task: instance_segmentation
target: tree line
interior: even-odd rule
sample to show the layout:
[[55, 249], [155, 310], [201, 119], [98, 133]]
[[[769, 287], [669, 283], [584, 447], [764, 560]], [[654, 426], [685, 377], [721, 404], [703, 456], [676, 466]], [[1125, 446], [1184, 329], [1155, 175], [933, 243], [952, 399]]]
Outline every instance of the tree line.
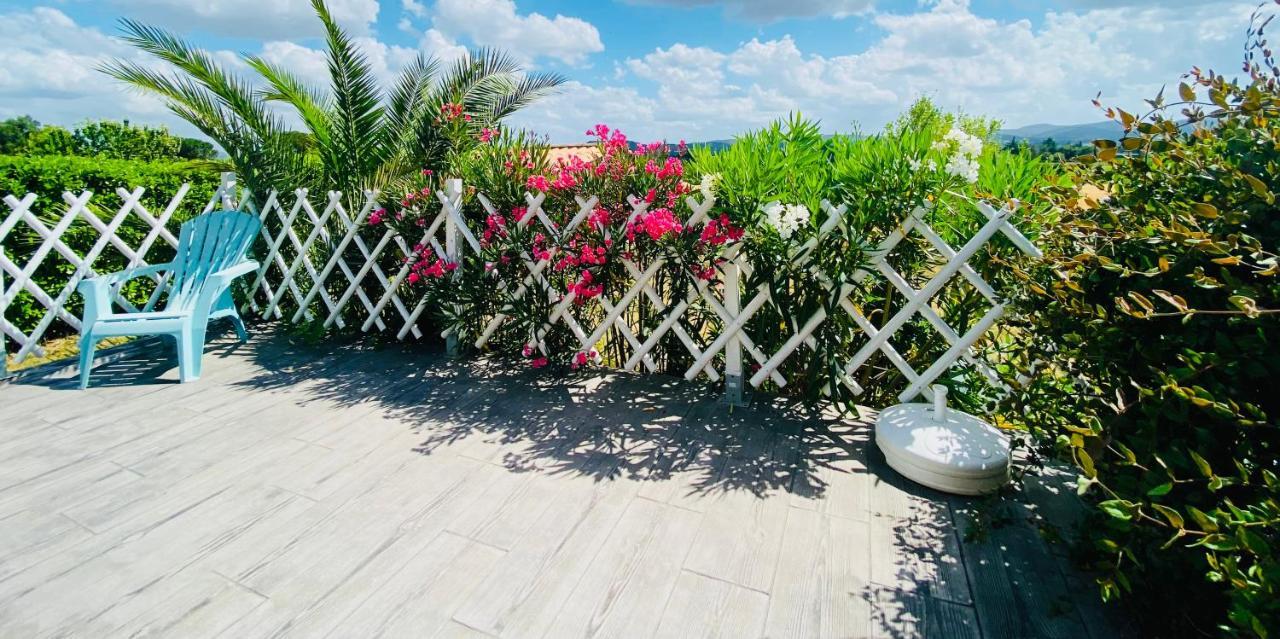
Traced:
[[0, 155], [47, 156], [78, 156], [149, 161], [213, 160], [218, 157], [218, 150], [209, 141], [173, 135], [166, 127], [134, 126], [127, 120], [121, 121], [103, 120], [86, 122], [72, 129], [50, 124], [42, 124], [27, 114], [0, 121]]

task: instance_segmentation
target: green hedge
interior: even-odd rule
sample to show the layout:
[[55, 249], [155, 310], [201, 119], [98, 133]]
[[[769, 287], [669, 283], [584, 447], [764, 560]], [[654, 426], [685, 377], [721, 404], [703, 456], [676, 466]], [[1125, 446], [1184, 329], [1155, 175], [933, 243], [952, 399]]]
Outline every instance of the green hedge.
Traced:
[[[39, 197], [31, 209], [51, 228], [67, 209], [61, 194], [92, 190], [91, 209], [104, 220], [110, 220], [122, 203], [115, 189], [141, 187], [145, 189], [141, 204], [155, 216], [160, 214], [183, 183], [190, 183], [191, 187], [169, 226], [172, 230], [182, 221], [199, 212], [212, 196], [218, 184], [219, 172], [206, 162], [152, 162], [67, 156], [0, 156], [0, 194], [19, 197], [31, 192]], [[34, 280], [53, 297], [58, 294], [74, 267], [55, 253], [50, 253], [34, 274]], [[24, 265], [40, 245], [40, 237], [25, 224], [19, 223], [2, 242], [5, 253], [19, 265]], [[30, 332], [45, 314], [45, 307], [24, 291], [5, 312], [5, 317], [25, 332]], [[98, 232], [82, 218], [74, 222], [62, 238], [76, 253], [86, 253], [98, 238]], [[131, 213], [117, 233], [130, 247], [137, 247], [151, 228]], [[111, 272], [123, 268], [128, 261], [115, 248], [108, 246], [93, 265], [97, 272]], [[150, 262], [165, 261], [171, 249], [159, 239], [147, 257]], [[70, 333], [72, 329], [61, 322], [54, 322], [46, 336], [53, 337]], [[136, 282], [127, 294], [142, 301], [148, 293], [144, 284]], [[79, 298], [73, 296], [71, 313], [80, 314]], [[15, 349], [13, 342], [6, 342], [7, 349]]]

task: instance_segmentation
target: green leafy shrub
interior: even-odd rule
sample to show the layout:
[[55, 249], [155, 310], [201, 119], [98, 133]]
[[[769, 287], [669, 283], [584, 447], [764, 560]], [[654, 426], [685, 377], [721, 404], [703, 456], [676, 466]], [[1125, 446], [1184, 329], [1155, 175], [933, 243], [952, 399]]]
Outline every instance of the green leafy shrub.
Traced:
[[[985, 220], [971, 200], [987, 199], [999, 202], [1028, 198], [1051, 177], [1053, 165], [1026, 152], [1005, 150], [988, 142], [996, 127], [990, 121], [944, 113], [925, 99], [877, 134], [823, 136], [815, 123], [796, 116], [738, 137], [725, 151], [694, 149], [690, 181], [714, 175], [718, 205], [741, 227], [762, 231], [747, 233], [745, 251], [753, 268], [747, 291], [764, 285], [780, 303], [767, 305], [753, 317], [747, 331], [765, 352], [773, 353], [816, 312], [823, 311], [828, 318], [813, 335], [817, 348], [801, 348], [785, 362], [782, 375], [790, 381], [784, 392], [812, 398], [825, 395], [871, 405], [893, 404], [906, 384], [898, 370], [877, 351], [855, 381], [868, 392], [855, 398], [843, 383], [843, 369], [850, 355], [860, 347], [862, 331], [839, 305], [841, 286], [876, 329], [883, 326], [908, 300], [879, 276], [860, 280], [855, 276], [866, 267], [871, 250], [893, 231], [918, 207], [929, 207], [925, 219], [953, 249], [961, 246]], [[819, 282], [807, 268], [786, 258], [789, 241], [770, 231], [766, 212], [775, 201], [808, 213], [794, 233], [802, 240], [817, 236], [817, 228], [827, 217], [821, 206], [823, 199], [847, 207], [839, 227], [815, 244], [814, 254], [829, 282]], [[893, 253], [889, 262], [917, 288], [945, 261], [919, 234], [911, 234]], [[919, 369], [948, 348], [943, 336], [923, 321], [911, 321], [894, 341], [905, 358]], [[968, 285], [946, 287], [937, 302], [959, 333], [974, 323], [990, 305]], [[977, 410], [993, 398], [990, 387], [969, 369], [957, 368], [945, 380], [957, 405]], [[984, 279], [997, 285], [1008, 278], [1008, 271], [982, 254], [974, 264]], [[1022, 227], [1036, 228], [1036, 209], [1022, 205], [1016, 221]], [[1014, 248], [997, 240], [991, 250], [1007, 255]]]
[[[219, 175], [202, 163], [144, 162], [70, 156], [0, 156], [0, 194], [21, 198], [29, 192], [38, 195], [33, 210], [46, 226], [52, 228], [68, 209], [61, 194], [92, 191], [91, 210], [103, 220], [108, 222], [123, 204], [115, 189], [141, 187], [145, 189], [140, 203], [155, 216], [159, 216], [184, 182], [192, 185], [169, 225], [171, 229], [198, 212], [208, 203], [218, 185]], [[49, 294], [56, 297], [75, 267], [52, 252], [34, 273], [32, 278]], [[41, 237], [24, 223], [19, 223], [4, 240], [5, 253], [19, 265], [25, 265], [40, 244]], [[24, 291], [5, 312], [5, 317], [24, 332], [30, 332], [45, 314], [45, 307]], [[60, 238], [80, 256], [89, 251], [100, 235], [87, 221], [78, 218]], [[131, 247], [137, 248], [151, 227], [131, 213], [116, 233]], [[126, 267], [127, 259], [114, 248], [108, 245], [93, 264], [96, 272], [111, 272]], [[151, 263], [167, 261], [172, 253], [164, 241], [156, 241], [148, 258]], [[148, 292], [143, 282], [133, 282], [125, 295], [135, 302], [145, 302]], [[70, 328], [56, 321], [46, 335], [53, 337], [69, 332]], [[79, 315], [79, 295], [73, 297], [69, 309], [72, 314]]]
[[1040, 239], [1046, 262], [1030, 276], [1032, 294], [1022, 301], [1029, 382], [1014, 400], [1014, 413], [1077, 463], [1082, 473], [1080, 488], [1097, 509], [1084, 531], [1085, 551], [1097, 570], [1104, 599], [1133, 593], [1152, 612], [1145, 621], [1154, 637], [1220, 633], [1265, 637], [1280, 629], [1280, 391], [1280, 263], [1280, 222], [1275, 193], [1280, 187], [1280, 87], [1270, 54], [1258, 46], [1251, 79], [1240, 84], [1209, 73], [1191, 72], [1174, 103], [1156, 97], [1146, 117], [1109, 109], [1127, 132], [1123, 140], [1098, 142], [1095, 153], [1067, 166], [1071, 184], [1048, 191], [1060, 218]]

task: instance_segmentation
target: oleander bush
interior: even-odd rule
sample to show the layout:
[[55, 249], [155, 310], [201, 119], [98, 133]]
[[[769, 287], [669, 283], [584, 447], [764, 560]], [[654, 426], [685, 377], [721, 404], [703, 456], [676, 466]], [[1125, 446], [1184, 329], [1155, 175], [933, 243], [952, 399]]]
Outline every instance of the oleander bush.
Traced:
[[1127, 133], [1119, 142], [1099, 141], [1094, 153], [1065, 166], [1070, 183], [1045, 191], [1060, 218], [1039, 237], [1046, 261], [1027, 275], [1029, 294], [1020, 301], [1027, 349], [1021, 360], [1026, 386], [1012, 398], [1011, 413], [1079, 465], [1079, 490], [1095, 508], [1084, 530], [1085, 554], [1099, 574], [1103, 598], [1135, 598], [1147, 612], [1143, 625], [1155, 636], [1272, 636], [1280, 631], [1280, 325], [1280, 214], [1275, 203], [1280, 177], [1280, 74], [1265, 43], [1262, 25], [1252, 30], [1246, 79], [1238, 81], [1195, 69], [1178, 88], [1176, 99], [1155, 98], [1146, 116], [1108, 108]]
[[[823, 136], [815, 123], [796, 116], [743, 136], [719, 153], [673, 147], [661, 142], [636, 144], [603, 124], [587, 132], [598, 140], [593, 154], [547, 162], [545, 145], [518, 132], [486, 127], [477, 132], [463, 122], [461, 105], [443, 104], [440, 117], [454, 140], [452, 164], [465, 185], [464, 213], [479, 236], [480, 252], [464, 251], [463, 264], [449, 263], [427, 241], [445, 177], [428, 168], [396, 190], [399, 202], [369, 219], [395, 229], [415, 250], [408, 283], [426, 297], [441, 326], [470, 344], [485, 335], [488, 348], [525, 357], [532, 366], [638, 365], [641, 342], [668, 318], [667, 305], [688, 304], [677, 331], [665, 332], [643, 365], [681, 375], [696, 362], [681, 342], [687, 335], [704, 345], [723, 330], [723, 319], [696, 290], [725, 286], [727, 258], [744, 254], [743, 304], [764, 290], [771, 299], [751, 320], [746, 330], [761, 352], [772, 355], [820, 309], [829, 316], [807, 345], [783, 363], [786, 388], [766, 384], [766, 390], [852, 402], [855, 382], [870, 392], [856, 401], [884, 404], [906, 385], [891, 363], [875, 359], [855, 381], [843, 372], [849, 356], [865, 341], [865, 334], [839, 304], [848, 295], [876, 328], [884, 325], [907, 301], [877, 276], [864, 279], [872, 250], [917, 208], [950, 245], [958, 249], [987, 220], [974, 205], [976, 198], [1014, 205], [1051, 177], [1053, 166], [1023, 152], [1011, 152], [986, 142], [995, 127], [987, 121], [945, 114], [924, 100], [883, 132], [868, 136]], [[897, 247], [890, 262], [917, 287], [946, 260], [917, 233]], [[894, 342], [918, 371], [949, 347], [940, 332], [915, 319]], [[622, 313], [616, 326], [597, 333], [601, 347], [584, 352], [571, 322], [546, 322], [555, 312], [568, 313], [588, 331], [600, 325], [642, 274], [652, 288]], [[991, 306], [969, 285], [956, 285], [939, 298], [945, 314], [962, 334]], [[946, 380], [963, 406], [985, 406], [997, 397], [988, 381], [961, 367]], [[977, 261], [982, 276], [998, 286], [1010, 276], [993, 258], [1013, 259], [1014, 248], [999, 240]], [[531, 194], [538, 194], [546, 221], [570, 232], [549, 233], [541, 219], [527, 219]], [[533, 264], [548, 261], [539, 281], [517, 291]], [[1019, 223], [1036, 229], [1036, 208], [1019, 204]], [[691, 220], [695, 204], [715, 200], [705, 219]], [[997, 360], [1000, 339], [980, 345]], [[839, 224], [822, 231], [831, 210]], [[490, 330], [498, 314], [506, 320]]]

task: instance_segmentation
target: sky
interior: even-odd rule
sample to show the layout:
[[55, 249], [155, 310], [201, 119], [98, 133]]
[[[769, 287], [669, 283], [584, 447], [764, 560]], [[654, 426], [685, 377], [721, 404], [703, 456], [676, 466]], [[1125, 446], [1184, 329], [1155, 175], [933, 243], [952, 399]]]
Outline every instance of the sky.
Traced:
[[[945, 108], [998, 119], [1010, 128], [1036, 123], [1071, 124], [1104, 119], [1091, 101], [1098, 93], [1105, 104], [1137, 110], [1164, 85], [1174, 86], [1193, 65], [1235, 75], [1240, 65], [1245, 32], [1256, 2], [1225, 0], [327, 0], [332, 12], [357, 40], [384, 86], [420, 51], [448, 62], [470, 47], [491, 46], [507, 50], [529, 70], [558, 72], [570, 79], [560, 93], [518, 114], [510, 122], [566, 144], [585, 140], [585, 131], [599, 122], [623, 129], [633, 140], [723, 140], [797, 111], [819, 120], [827, 133], [878, 129], [923, 95]], [[115, 37], [122, 16], [164, 27], [210, 51], [227, 66], [251, 77], [239, 56], [255, 54], [284, 65], [320, 88], [327, 77], [319, 24], [307, 0], [0, 0], [0, 118], [29, 114], [44, 123], [71, 125], [90, 119], [127, 119], [138, 124], [163, 124], [185, 135], [197, 133], [152, 97], [135, 93], [95, 70], [111, 58], [145, 59]]]

